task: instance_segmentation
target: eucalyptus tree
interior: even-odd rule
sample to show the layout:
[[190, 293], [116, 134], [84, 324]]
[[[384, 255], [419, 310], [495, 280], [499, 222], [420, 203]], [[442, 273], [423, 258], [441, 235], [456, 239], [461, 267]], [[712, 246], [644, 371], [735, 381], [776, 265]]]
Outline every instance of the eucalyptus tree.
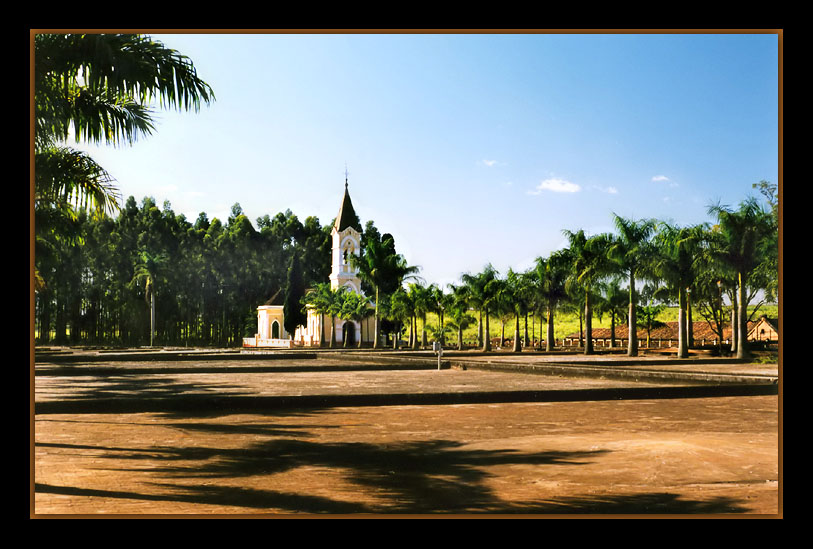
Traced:
[[574, 232], [566, 230], [562, 233], [568, 238], [572, 264], [570, 283], [579, 287], [583, 293], [584, 299], [585, 340], [585, 355], [594, 353], [592, 337], [592, 293], [596, 284], [604, 277], [614, 272], [615, 265], [609, 258], [607, 251], [612, 242], [612, 236], [605, 234], [601, 234], [590, 237], [586, 236], [583, 230]]
[[662, 221], [654, 238], [659, 253], [653, 261], [653, 272], [666, 286], [667, 291], [677, 297], [678, 309], [678, 357], [683, 358], [688, 357], [688, 315], [687, 311], [688, 303], [687, 291], [694, 283], [698, 267], [702, 260], [701, 251], [705, 237], [706, 226], [701, 224], [687, 227], [678, 227]]
[[359, 276], [373, 287], [375, 294], [375, 323], [374, 348], [380, 348], [380, 323], [379, 304], [382, 288], [392, 287], [396, 290], [406, 278], [413, 276], [419, 271], [419, 267], [409, 265], [403, 256], [395, 252], [392, 237], [385, 235], [381, 241], [370, 239], [363, 248], [362, 254], [358, 256], [354, 255], [350, 256], [351, 265], [358, 270]]
[[[622, 271], [627, 275], [629, 296], [628, 302], [629, 310], [628, 326], [633, 327], [637, 325], [636, 313], [637, 297], [635, 290], [636, 279], [647, 267], [655, 254], [650, 240], [658, 223], [654, 220], [648, 219], [639, 221], [623, 218], [613, 213], [613, 220], [619, 236], [614, 239], [608, 250], [608, 254], [619, 266]], [[630, 329], [628, 341], [628, 356], [638, 356], [638, 342], [636, 330]]]
[[718, 253], [720, 258], [737, 274], [738, 304], [737, 326], [738, 338], [737, 357], [742, 360], [749, 357], [747, 337], [747, 324], [748, 316], [747, 309], [749, 301], [747, 290], [754, 272], [764, 263], [775, 264], [773, 258], [778, 249], [776, 245], [778, 230], [770, 213], [765, 211], [754, 198], [749, 198], [739, 204], [737, 211], [719, 204], [709, 207], [709, 213], [717, 216], [717, 223], [712, 230], [719, 233], [723, 244]]
[[[478, 335], [479, 339], [478, 343], [482, 345], [482, 350], [487, 352], [491, 350], [489, 319], [489, 309], [497, 294], [498, 284], [498, 273], [491, 264], [487, 264], [481, 272], [473, 275], [468, 273], [462, 275], [462, 282], [467, 286], [469, 295], [469, 303], [478, 310]], [[483, 316], [485, 320], [483, 324]]]
[[546, 335], [546, 351], [552, 351], [554, 346], [554, 313], [559, 304], [567, 299], [566, 284], [572, 259], [569, 254], [569, 250], [560, 250], [552, 253], [546, 258], [538, 257], [533, 271], [534, 275], [534, 282], [533, 286], [538, 302], [544, 309], [547, 324]]
[[284, 322], [284, 326], [291, 339], [293, 339], [297, 327], [305, 324], [307, 320], [307, 315], [304, 311], [302, 305], [302, 300], [305, 294], [305, 282], [303, 276], [301, 264], [298, 253], [294, 252], [291, 258], [287, 274], [287, 281], [283, 308]]

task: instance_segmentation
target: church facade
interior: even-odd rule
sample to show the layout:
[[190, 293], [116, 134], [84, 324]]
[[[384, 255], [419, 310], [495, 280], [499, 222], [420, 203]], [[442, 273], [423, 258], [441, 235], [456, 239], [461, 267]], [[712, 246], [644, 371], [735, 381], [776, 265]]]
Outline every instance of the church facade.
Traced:
[[[335, 330], [337, 346], [358, 346], [374, 342], [374, 318], [370, 316], [361, 321], [344, 320], [317, 313], [308, 307], [306, 324], [297, 328], [293, 338], [284, 330], [284, 322], [282, 300], [277, 295], [264, 305], [258, 307], [258, 330], [254, 338], [244, 338], [243, 347], [262, 347], [327, 346], [331, 337], [331, 333]], [[348, 291], [362, 295], [361, 282], [357, 271], [351, 264], [350, 257], [361, 255], [361, 225], [352, 205], [346, 180], [345, 189], [341, 206], [331, 231], [332, 244], [331, 253], [331, 272], [329, 279], [332, 289], [344, 288]], [[325, 339], [323, 346], [322, 333]]]

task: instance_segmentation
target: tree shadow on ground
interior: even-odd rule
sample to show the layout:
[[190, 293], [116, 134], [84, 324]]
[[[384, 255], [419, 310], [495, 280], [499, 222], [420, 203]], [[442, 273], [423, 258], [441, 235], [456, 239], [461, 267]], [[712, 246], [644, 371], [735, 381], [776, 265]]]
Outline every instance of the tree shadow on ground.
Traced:
[[314, 496], [284, 493], [266, 490], [226, 486], [207, 486], [181, 487], [170, 485], [163, 485], [168, 491], [161, 493], [145, 493], [55, 486], [38, 483], [34, 485], [36, 493], [57, 495], [146, 501], [187, 503], [202, 505], [231, 506], [259, 510], [272, 510], [281, 509], [287, 512], [296, 512], [310, 514], [345, 514], [368, 513], [368, 509], [363, 505]]
[[79, 414], [86, 413], [130, 413], [176, 411], [176, 412], [206, 409], [214, 411], [227, 408], [231, 400], [250, 399], [254, 393], [239, 386], [219, 383], [183, 382], [169, 376], [160, 376], [150, 377], [135, 374], [98, 377], [80, 381], [71, 380], [70, 391], [65, 391], [63, 387], [45, 387], [41, 389], [45, 393], [53, 391], [60, 394], [60, 398], [49, 398], [37, 400], [35, 410], [38, 415], [61, 413]]
[[[131, 469], [115, 469], [149, 474], [157, 478], [152, 484], [165, 492], [144, 494], [40, 485], [36, 491], [105, 497], [232, 506], [275, 512], [352, 514], [360, 513], [413, 514], [442, 513], [465, 514], [485, 513], [500, 514], [695, 514], [739, 513], [748, 511], [736, 500], [724, 497], [705, 501], [685, 500], [673, 493], [647, 493], [526, 501], [504, 501], [496, 496], [485, 481], [491, 476], [486, 468], [499, 465], [574, 466], [588, 464], [606, 454], [606, 450], [566, 452], [556, 451], [525, 453], [514, 450], [482, 450], [467, 448], [459, 442], [436, 440], [392, 444], [350, 443], [321, 443], [292, 439], [277, 439], [254, 443], [244, 448], [154, 447], [141, 449], [107, 448], [106, 459], [152, 462], [147, 470], [143, 463]], [[349, 482], [358, 486], [358, 494], [375, 494], [376, 503], [348, 502], [331, 497], [327, 487], [316, 484], [295, 493], [218, 484], [288, 472], [301, 467], [321, 468], [335, 470]]]
[[82, 400], [111, 399], [135, 397], [144, 398], [167, 397], [182, 397], [186, 395], [221, 394], [227, 391], [229, 395], [246, 395], [252, 393], [234, 385], [180, 382], [176, 379], [168, 376], [147, 377], [142, 375], [133, 374], [102, 377], [97, 377], [87, 382], [73, 394], [69, 394], [63, 397], [67, 400]]

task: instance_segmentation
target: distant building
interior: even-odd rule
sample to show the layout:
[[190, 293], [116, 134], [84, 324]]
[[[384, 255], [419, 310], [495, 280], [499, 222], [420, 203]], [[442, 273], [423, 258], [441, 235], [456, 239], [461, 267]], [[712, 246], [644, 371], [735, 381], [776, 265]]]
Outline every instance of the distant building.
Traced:
[[[759, 320], [748, 322], [748, 341], [760, 341], [774, 344], [779, 342], [778, 322], [763, 315]], [[650, 347], [670, 347], [678, 344], [678, 321], [662, 323], [659, 327], [653, 327], [649, 335]], [[691, 326], [695, 346], [718, 345], [718, 336], [711, 328], [706, 321], [694, 321]], [[592, 328], [592, 338], [598, 346], [610, 346], [611, 330], [607, 328]], [[627, 326], [622, 324], [615, 327], [616, 347], [626, 346], [628, 335]], [[723, 344], [731, 344], [731, 327], [729, 323], [723, 326]], [[578, 345], [579, 335], [577, 332], [564, 337], [564, 345]], [[645, 344], [648, 336], [646, 329], [638, 328], [637, 333], [638, 340]]]

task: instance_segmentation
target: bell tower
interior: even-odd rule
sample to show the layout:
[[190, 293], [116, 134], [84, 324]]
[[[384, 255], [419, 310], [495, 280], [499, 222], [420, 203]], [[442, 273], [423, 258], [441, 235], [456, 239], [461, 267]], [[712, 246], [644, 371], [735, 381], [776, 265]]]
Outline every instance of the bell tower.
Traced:
[[361, 252], [361, 223], [355, 212], [349, 195], [348, 186], [347, 171], [345, 171], [345, 191], [338, 215], [331, 231], [332, 241], [332, 270], [329, 278], [333, 289], [346, 286], [350, 291], [361, 294], [361, 282], [356, 269], [351, 265], [350, 260], [351, 255], [359, 256]]

